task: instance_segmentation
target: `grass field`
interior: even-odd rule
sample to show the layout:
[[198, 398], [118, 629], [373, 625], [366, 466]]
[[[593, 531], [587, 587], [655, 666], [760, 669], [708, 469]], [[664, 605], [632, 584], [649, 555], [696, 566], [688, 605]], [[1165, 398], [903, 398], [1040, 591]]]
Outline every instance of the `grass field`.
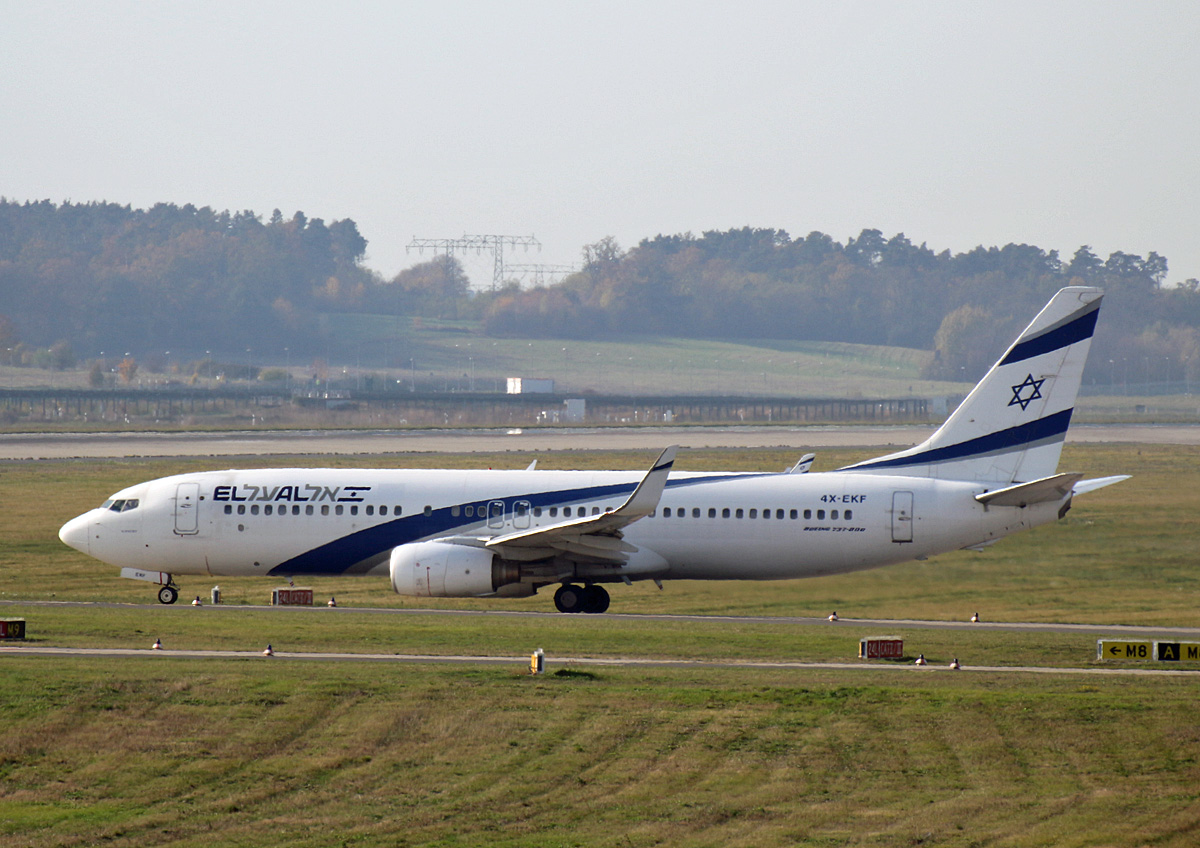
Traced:
[[535, 678], [501, 670], [294, 664], [7, 660], [0, 705], [6, 720], [0, 742], [0, 839], [15, 845], [473, 845], [518, 846], [623, 845], [1194, 845], [1200, 813], [1193, 681], [1006, 681], [941, 674], [914, 682], [892, 671], [867, 679], [826, 672], [607, 671], [596, 675]]
[[[894, 397], [946, 393], [945, 385], [918, 379], [921, 368], [932, 356], [931, 352], [905, 348], [844, 343], [791, 340], [730, 341], [640, 336], [611, 341], [492, 338], [478, 334], [468, 323], [428, 322], [416, 326], [412, 320], [347, 314], [327, 316], [327, 326], [338, 338], [353, 338], [375, 358], [385, 350], [397, 377], [408, 378], [413, 366], [418, 381], [431, 378], [446, 388], [475, 389], [504, 391], [506, 376], [552, 377], [561, 392], [658, 395], [711, 394], [836, 397]], [[364, 360], [356, 355], [353, 362], [339, 363], [351, 372]]]
[[[450, 332], [434, 327], [413, 327], [411, 319], [390, 319], [384, 316], [331, 315], [326, 324], [338, 338], [356, 338], [359, 348], [339, 357], [302, 360], [279, 351], [256, 351], [255, 366], [291, 367], [294, 379], [302, 382], [319, 370], [338, 387], [357, 388], [360, 376], [374, 375], [408, 385], [414, 379], [423, 390], [505, 392], [507, 376], [554, 378], [561, 392], [652, 395], [720, 394], [758, 396], [865, 397], [909, 397], [961, 392], [960, 384], [920, 380], [918, 375], [931, 353], [907, 348], [798, 340], [729, 341], [633, 337], [616, 341], [569, 341], [550, 339], [494, 339], [471, 332]], [[0, 365], [0, 385], [15, 387], [87, 387], [88, 366], [63, 372]], [[141, 381], [149, 385], [168, 380], [189, 381], [189, 362], [173, 362], [160, 374], [141, 369]], [[229, 356], [231, 362], [245, 363], [245, 351]]]
[[[1200, 728], [1195, 719], [1196, 679], [930, 672], [884, 665], [864, 670], [564, 668], [536, 679], [513, 668], [272, 660], [78, 659], [5, 656], [0, 664], [0, 845], [454, 845], [612, 846], [803, 845], [1195, 845], [1200, 839]], [[169, 648], [300, 650], [522, 656], [539, 646], [554, 656], [629, 656], [726, 660], [850, 660], [865, 629], [835, 625], [644, 621], [597, 616], [471, 617], [354, 614], [340, 611], [159, 606], [148, 587], [59, 544], [57, 526], [130, 482], [215, 463], [187, 460], [0, 465], [0, 601], [0, 614], [26, 617], [31, 644], [146, 648], [157, 637]], [[964, 619], [978, 609], [986, 620], [1198, 626], [1195, 519], [1200, 502], [1200, 448], [1069, 445], [1060, 467], [1095, 474], [1134, 473], [1134, 479], [1081, 498], [1064, 522], [1003, 541], [982, 554], [961, 554], [842, 577], [766, 584], [637, 584], [613, 589], [613, 611], [732, 614]], [[940, 665], [956, 655], [967, 665], [1094, 666], [1095, 636], [903, 630], [909, 656], [919, 651]], [[549, 599], [419, 602], [389, 594], [384, 579], [313, 580], [319, 598], [336, 594], [342, 607], [553, 609]], [[791, 458], [772, 451], [693, 451], [679, 457], [684, 469], [779, 469]], [[527, 466], [528, 455], [337, 460], [342, 465]], [[575, 453], [539, 458], [539, 467], [643, 467], [647, 456]], [[265, 604], [275, 580], [222, 581], [224, 599], [235, 604]], [[827, 452], [818, 458], [818, 471], [863, 457], [860, 451]], [[40, 606], [22, 601], [125, 601], [137, 606]], [[183, 582], [184, 596], [207, 595], [213, 581]]]

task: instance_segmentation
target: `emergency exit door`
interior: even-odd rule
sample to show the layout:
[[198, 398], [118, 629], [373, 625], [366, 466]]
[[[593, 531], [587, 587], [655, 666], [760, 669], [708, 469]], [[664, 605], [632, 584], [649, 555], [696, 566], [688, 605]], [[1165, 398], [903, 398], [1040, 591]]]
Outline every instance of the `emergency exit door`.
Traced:
[[198, 533], [198, 516], [199, 484], [194, 482], [185, 482], [178, 484], [175, 505], [175, 533], [181, 535], [192, 535]]

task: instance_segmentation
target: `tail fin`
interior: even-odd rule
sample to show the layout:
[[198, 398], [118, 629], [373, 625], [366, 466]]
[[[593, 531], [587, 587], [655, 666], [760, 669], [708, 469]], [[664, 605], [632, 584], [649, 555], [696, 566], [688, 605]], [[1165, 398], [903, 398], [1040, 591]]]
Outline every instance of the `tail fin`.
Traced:
[[1054, 475], [1080, 384], [1103, 293], [1100, 289], [1089, 287], [1065, 287], [1056, 294], [940, 428], [919, 446], [841, 469], [850, 471], [1012, 484]]

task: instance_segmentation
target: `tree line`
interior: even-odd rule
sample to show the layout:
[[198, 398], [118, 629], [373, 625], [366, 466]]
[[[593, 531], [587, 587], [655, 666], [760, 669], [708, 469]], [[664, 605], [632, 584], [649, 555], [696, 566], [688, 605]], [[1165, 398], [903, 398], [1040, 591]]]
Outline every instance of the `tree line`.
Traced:
[[367, 244], [353, 220], [271, 216], [161, 203], [145, 210], [109, 203], [12, 202], [0, 197], [0, 360], [69, 368], [76, 350], [122, 352], [290, 350], [299, 355], [324, 351], [321, 315], [339, 312], [473, 319], [487, 335], [606, 339], [651, 335], [722, 339], [828, 340], [904, 346], [936, 351], [926, 377], [975, 379], [1056, 289], [1069, 284], [1099, 285], [1108, 293], [1092, 356], [1093, 372], [1105, 365], [1116, 379], [1116, 363], [1155, 363], [1154, 374], [1200, 377], [1200, 286], [1195, 279], [1168, 286], [1166, 258], [1115, 252], [1103, 260], [1084, 245], [1068, 259], [1030, 244], [981, 247], [955, 255], [869, 228], [842, 243], [819, 231], [794, 240], [784, 230], [756, 228], [654, 236], [625, 251], [611, 237], [583, 247], [584, 269], [555, 285], [523, 291], [514, 284], [494, 293], [472, 293], [461, 264], [453, 257], [439, 256], [385, 279], [363, 265]]
[[925, 376], [940, 379], [976, 379], [1055, 291], [1066, 285], [1096, 285], [1107, 292], [1092, 358], [1094, 372], [1101, 363], [1154, 361], [1156, 374], [1200, 376], [1200, 286], [1194, 278], [1176, 286], [1166, 286], [1167, 260], [1154, 252], [1145, 257], [1116, 251], [1103, 260], [1084, 245], [1068, 260], [1033, 245], [982, 246], [958, 255], [914, 244], [902, 233], [889, 238], [872, 228], [842, 243], [818, 231], [796, 240], [779, 229], [744, 228], [649, 238], [626, 252], [610, 237], [584, 249], [584, 269], [555, 287], [501, 292], [483, 309], [486, 331], [499, 335], [612, 338], [631, 333], [730, 339], [806, 339], [895, 345], [936, 351]]
[[353, 309], [375, 279], [360, 263], [367, 246], [352, 219], [326, 223], [298, 212], [286, 220], [277, 209], [266, 222], [251, 211], [233, 213], [161, 203], [145, 211], [111, 203], [57, 204], [46, 201], [18, 204], [0, 198], [0, 308], [10, 335], [29, 345], [49, 345], [63, 339], [80, 349], [159, 351], [172, 347], [198, 350], [287, 345], [287, 340], [313, 337], [319, 311]]

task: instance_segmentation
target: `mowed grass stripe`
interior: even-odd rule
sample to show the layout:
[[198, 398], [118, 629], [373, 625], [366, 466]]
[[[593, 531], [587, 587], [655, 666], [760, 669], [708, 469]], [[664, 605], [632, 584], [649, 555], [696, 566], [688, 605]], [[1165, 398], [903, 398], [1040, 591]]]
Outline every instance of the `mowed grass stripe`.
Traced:
[[396, 675], [379, 667], [164, 660], [151, 666], [111, 660], [7, 662], [0, 707], [7, 720], [0, 738], [0, 834], [14, 844], [37, 846], [93, 842], [117, 845], [597, 845], [979, 844], [1033, 845], [1188, 844], [1199, 817], [1191, 684], [1170, 680], [1047, 681], [1030, 677], [1013, 687], [988, 678], [943, 674], [873, 684], [817, 670], [606, 669], [593, 675], [537, 678], [506, 670], [406, 667]]

